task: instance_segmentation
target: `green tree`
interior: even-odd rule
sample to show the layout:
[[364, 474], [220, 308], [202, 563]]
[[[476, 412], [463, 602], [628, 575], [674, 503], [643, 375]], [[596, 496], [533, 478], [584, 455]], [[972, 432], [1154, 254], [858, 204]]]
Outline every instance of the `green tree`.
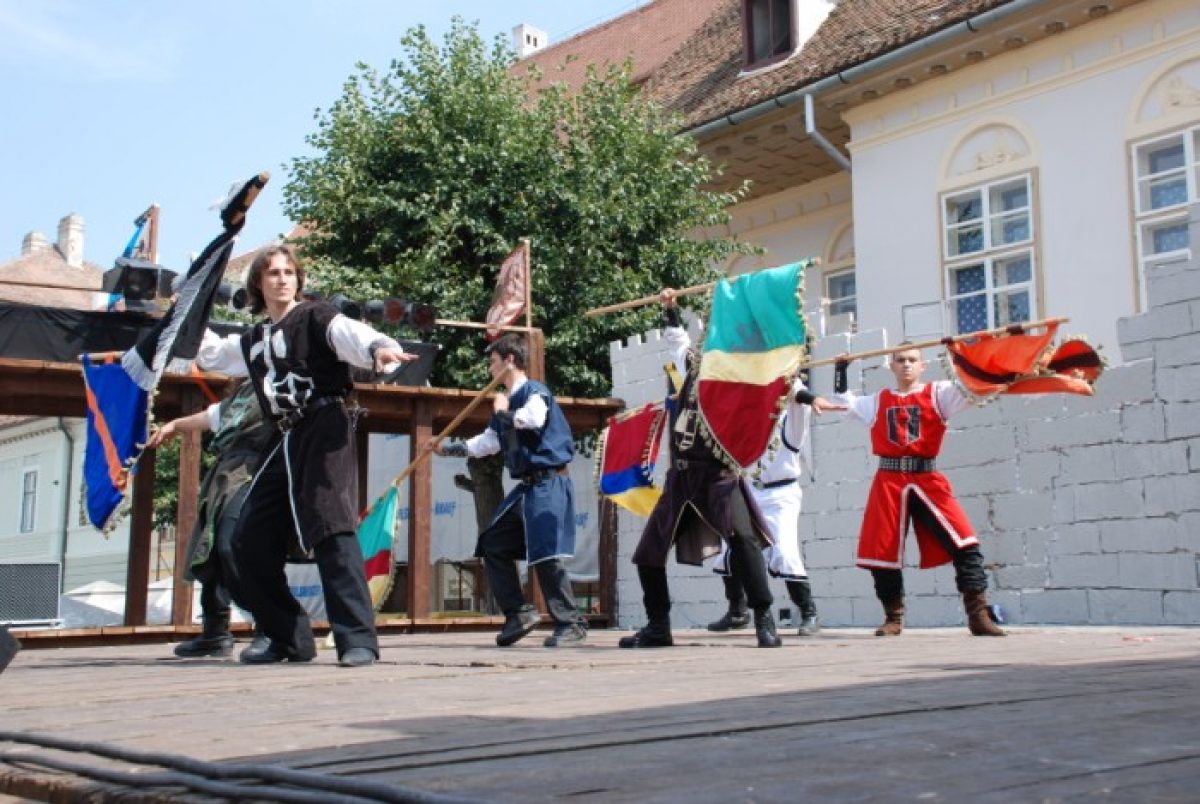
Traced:
[[[330, 109], [316, 112], [317, 130], [306, 139], [317, 154], [295, 159], [284, 195], [286, 212], [315, 231], [302, 243], [314, 285], [363, 299], [391, 295], [435, 304], [442, 318], [481, 321], [489, 305], [499, 264], [522, 236], [532, 243], [534, 325], [545, 330], [547, 380], [557, 394], [601, 397], [610, 393], [608, 343], [654, 325], [657, 307], [591, 319], [581, 315], [587, 308], [711, 280], [721, 260], [748, 247], [712, 233], [728, 219], [725, 210], [740, 195], [707, 191], [714, 170], [688, 137], [677, 136], [679, 122], [644, 100], [630, 83], [628, 68], [591, 73], [578, 93], [524, 70], [512, 70], [516, 58], [499, 38], [489, 47], [474, 28], [457, 18], [440, 47], [418, 26], [401, 39], [404, 54], [384, 74], [361, 64]], [[476, 387], [486, 381], [479, 330], [440, 328], [435, 335], [444, 350], [433, 381], [440, 385]]]

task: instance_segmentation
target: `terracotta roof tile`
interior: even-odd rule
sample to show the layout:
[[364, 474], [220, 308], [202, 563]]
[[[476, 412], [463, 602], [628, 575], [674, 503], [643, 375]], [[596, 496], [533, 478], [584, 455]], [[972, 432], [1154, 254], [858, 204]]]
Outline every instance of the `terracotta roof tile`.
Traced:
[[85, 310], [92, 309], [93, 293], [100, 290], [104, 268], [86, 261], [79, 267], [69, 265], [55, 246], [0, 264], [0, 300], [30, 304]]
[[801, 51], [781, 65], [742, 77], [743, 43], [741, 28], [741, 0], [723, 0], [713, 14], [648, 81], [646, 91], [653, 98], [684, 116], [686, 127], [693, 127], [786, 93], [896, 49], [987, 10], [1007, 4], [1014, 0], [841, 0]]
[[621, 65], [627, 57], [632, 59], [634, 82], [642, 81], [654, 73], [705, 20], [728, 0], [656, 0], [535, 53], [518, 62], [514, 70], [535, 66], [541, 67], [545, 81], [564, 82], [575, 88], [582, 86], [588, 65], [593, 64], [602, 69], [605, 65]]

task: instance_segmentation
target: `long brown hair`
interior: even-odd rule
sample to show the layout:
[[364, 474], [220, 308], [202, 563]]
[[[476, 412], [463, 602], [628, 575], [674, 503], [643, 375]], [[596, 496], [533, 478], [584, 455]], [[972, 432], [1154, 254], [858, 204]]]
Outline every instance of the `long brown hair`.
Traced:
[[285, 244], [281, 244], [264, 249], [259, 252], [252, 262], [246, 278], [246, 288], [250, 301], [249, 312], [256, 315], [264, 311], [266, 306], [261, 287], [262, 275], [274, 256], [278, 254], [284, 254], [296, 272], [297, 280], [296, 300], [301, 299], [306, 275], [304, 270], [291, 247]]

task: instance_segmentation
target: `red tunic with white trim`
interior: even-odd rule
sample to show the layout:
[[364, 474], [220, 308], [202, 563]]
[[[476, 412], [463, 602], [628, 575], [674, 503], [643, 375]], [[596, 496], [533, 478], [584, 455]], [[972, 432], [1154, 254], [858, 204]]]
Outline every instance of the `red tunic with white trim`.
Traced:
[[[919, 497], [929, 509], [952, 544], [961, 549], [979, 544], [969, 520], [954, 496], [948, 481], [941, 472], [907, 472], [879, 470], [875, 476], [866, 505], [855, 563], [862, 568], [902, 568], [905, 537], [910, 519], [917, 537], [921, 568], [937, 567], [953, 559], [940, 540], [920, 521], [912, 518], [910, 507], [915, 496]], [[882, 457], [915, 457], [932, 459], [938, 455], [946, 429], [947, 414], [939, 405], [961, 409], [952, 383], [939, 382], [925, 384], [920, 390], [905, 395], [885, 389], [873, 397], [851, 400], [851, 413], [870, 425], [873, 453]]]

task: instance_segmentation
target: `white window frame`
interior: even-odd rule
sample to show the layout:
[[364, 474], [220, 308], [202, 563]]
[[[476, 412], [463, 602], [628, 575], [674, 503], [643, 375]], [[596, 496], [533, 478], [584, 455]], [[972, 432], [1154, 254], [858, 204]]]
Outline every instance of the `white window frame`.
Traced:
[[[1035, 318], [1039, 308], [1037, 292], [1038, 265], [1036, 257], [1036, 211], [1032, 173], [1025, 172], [942, 193], [940, 198], [944, 293], [950, 334], [963, 334], [959, 323], [956, 302], [973, 296], [984, 295], [986, 307], [986, 328], [990, 329], [1021, 322], [1007, 320], [997, 315], [996, 305], [999, 294], [1024, 291], [1028, 293], [1030, 319]], [[1027, 202], [1025, 206], [1008, 210], [993, 210], [992, 196], [994, 190], [1024, 180]], [[995, 282], [996, 266], [1006, 261], [1026, 257], [1030, 265], [1029, 279], [1019, 282], [1000, 285]], [[957, 270], [982, 265], [985, 281], [984, 288], [968, 293], [955, 293], [952, 279]], [[948, 207], [951, 201], [971, 195], [979, 195], [980, 215], [964, 222], [949, 221]], [[994, 230], [1007, 220], [1024, 216], [1029, 235], [1021, 240], [995, 243]], [[951, 254], [951, 238], [961, 231], [978, 227], [981, 231], [980, 249]]]
[[[1153, 250], [1153, 234], [1165, 228], [1179, 226], [1188, 227], [1189, 207], [1200, 199], [1200, 124], [1179, 130], [1131, 143], [1130, 150], [1135, 208], [1134, 232], [1139, 271], [1139, 282], [1144, 294], [1145, 272], [1151, 266], [1160, 263], [1190, 259], [1192, 250], [1190, 239], [1187, 247], [1158, 252]], [[1148, 172], [1148, 160], [1142, 160], [1142, 155], [1153, 151], [1157, 146], [1178, 140], [1183, 148], [1183, 162], [1181, 166], [1152, 173]], [[1148, 205], [1148, 188], [1176, 177], [1184, 178], [1185, 197], [1182, 201], [1160, 207]]]
[[19, 529], [19, 533], [32, 533], [36, 527], [37, 490], [39, 472], [37, 467], [29, 467], [22, 470], [22, 481]]
[[[851, 263], [823, 273], [824, 294], [822, 298], [829, 303], [825, 307], [826, 314], [835, 315], [850, 312], [856, 320], [858, 315], [857, 302], [857, 281], [855, 265]], [[831, 289], [832, 280], [838, 278], [849, 275], [855, 277], [855, 291], [853, 295], [839, 297], [835, 297]], [[835, 310], [837, 305], [850, 304], [850, 309]]]

